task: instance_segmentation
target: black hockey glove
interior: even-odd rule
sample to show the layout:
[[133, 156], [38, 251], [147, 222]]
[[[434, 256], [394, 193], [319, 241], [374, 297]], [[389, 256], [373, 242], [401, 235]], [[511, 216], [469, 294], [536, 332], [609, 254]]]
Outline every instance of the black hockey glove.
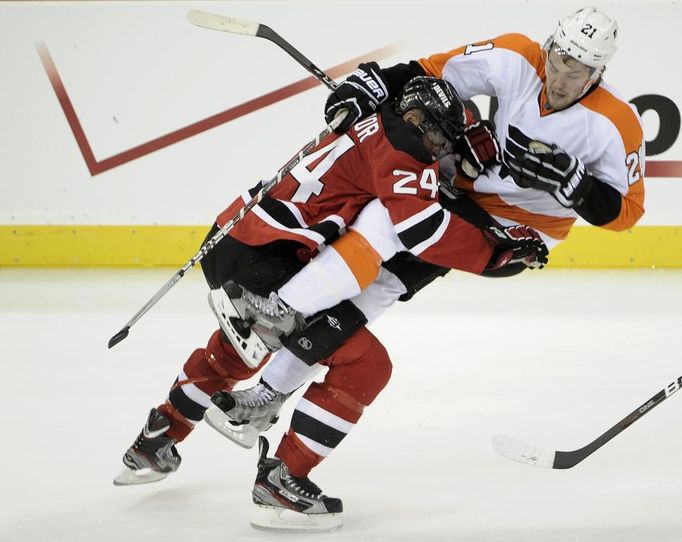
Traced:
[[538, 189], [549, 193], [564, 207], [573, 208], [581, 205], [592, 187], [592, 180], [581, 160], [568, 154], [562, 149], [556, 145], [549, 145], [536, 141], [530, 141], [528, 152], [524, 152], [519, 156], [514, 156], [509, 153], [505, 153], [505, 160], [515, 183], [521, 187]]
[[489, 121], [480, 121], [466, 126], [462, 136], [457, 142], [455, 146], [454, 151], [459, 155], [461, 162], [459, 169], [463, 174], [472, 179], [476, 179], [481, 172], [487, 167], [501, 163], [499, 146], [492, 125]]
[[489, 226], [483, 230], [484, 234], [492, 244], [496, 247], [485, 271], [496, 270], [511, 264], [522, 263], [531, 269], [544, 267], [548, 262], [548, 249], [538, 233], [532, 227], [521, 225], [505, 227]]
[[357, 121], [374, 113], [380, 104], [388, 98], [388, 89], [384, 78], [381, 73], [379, 66], [376, 62], [360, 63], [357, 69], [330, 94], [325, 105], [325, 119], [327, 123], [331, 122], [340, 110], [347, 110], [348, 114], [335, 131], [339, 133], [345, 132]]

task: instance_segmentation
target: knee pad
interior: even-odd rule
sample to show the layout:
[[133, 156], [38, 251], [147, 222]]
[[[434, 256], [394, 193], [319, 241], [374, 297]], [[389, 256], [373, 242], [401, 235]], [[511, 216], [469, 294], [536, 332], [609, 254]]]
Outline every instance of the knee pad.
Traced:
[[230, 343], [222, 335], [220, 328], [212, 334], [206, 347], [197, 349], [193, 352], [183, 366], [183, 371], [187, 378], [186, 382], [180, 381], [176, 386], [188, 383], [196, 383], [209, 395], [218, 389], [232, 389], [237, 382], [252, 377], [262, 367], [266, 360], [258, 367], [251, 369], [245, 365]]
[[330, 356], [358, 329], [367, 323], [366, 317], [352, 302], [345, 300], [334, 307], [320, 312], [309, 319], [305, 327], [291, 334], [283, 341], [283, 345], [299, 358], [310, 365]]
[[270, 356], [266, 355], [265, 357], [257, 367], [251, 368], [246, 365], [227, 338], [223, 334], [222, 330], [218, 329], [213, 334], [209, 340], [206, 349], [206, 355], [207, 363], [210, 364], [216, 373], [224, 376], [228, 376], [238, 381], [250, 378], [256, 374], [267, 362]]
[[[368, 407], [385, 387], [390, 379], [392, 372], [392, 364], [387, 351], [380, 341], [366, 328], [362, 328], [329, 358], [323, 363], [330, 368], [325, 376], [322, 387], [332, 390], [339, 390], [344, 392], [358, 403]], [[313, 388], [312, 384], [309, 391]]]

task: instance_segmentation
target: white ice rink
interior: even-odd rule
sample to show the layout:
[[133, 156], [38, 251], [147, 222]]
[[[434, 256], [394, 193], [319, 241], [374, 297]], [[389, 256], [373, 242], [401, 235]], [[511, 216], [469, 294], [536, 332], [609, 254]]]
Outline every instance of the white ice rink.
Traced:
[[[607, 272], [535, 270], [513, 279], [495, 280], [452, 274], [429, 287], [410, 303], [397, 306], [372, 327], [393, 356], [394, 378], [347, 439], [310, 477], [330, 495], [344, 498], [345, 526], [334, 534], [300, 535], [263, 533], [249, 527], [250, 493], [255, 473], [256, 451], [240, 449], [203, 425], [178, 448], [184, 459], [180, 471], [160, 483], [134, 487], [113, 487], [112, 478], [121, 468], [120, 456], [138, 433], [150, 408], [162, 401], [179, 368], [195, 347], [203, 346], [216, 325], [205, 300], [206, 290], [200, 270], [193, 270], [131, 329], [130, 337], [110, 351], [106, 343], [176, 270], [116, 271], [0, 270], [0, 343], [2, 347], [0, 494], [0, 540], [4, 542], [63, 541], [128, 541], [161, 542], [322, 539], [332, 541], [597, 541], [670, 542], [682, 540], [682, 393], [673, 396], [575, 468], [565, 471], [543, 470], [516, 464], [496, 454], [490, 443], [491, 436], [502, 431], [548, 449], [572, 450], [592, 440], [681, 374], [682, 271]], [[279, 424], [269, 433], [273, 447], [286, 427], [292, 401]]]

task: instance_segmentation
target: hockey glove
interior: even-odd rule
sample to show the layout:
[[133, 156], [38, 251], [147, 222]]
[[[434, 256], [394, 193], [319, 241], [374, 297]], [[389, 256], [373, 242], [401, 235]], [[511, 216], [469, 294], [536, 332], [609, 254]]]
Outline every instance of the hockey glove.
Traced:
[[459, 169], [463, 174], [472, 179], [476, 179], [481, 172], [487, 167], [501, 163], [499, 146], [492, 125], [489, 121], [479, 121], [467, 126], [462, 136], [455, 145], [455, 152], [459, 155], [461, 162]]
[[483, 230], [484, 234], [492, 244], [496, 247], [485, 271], [495, 270], [516, 263], [522, 263], [531, 269], [544, 267], [548, 262], [548, 249], [538, 233], [532, 227], [521, 225], [505, 227], [490, 226]]
[[519, 156], [514, 156], [509, 153], [505, 153], [505, 160], [510, 171], [510, 175], [518, 186], [537, 189], [550, 193], [563, 207], [573, 208], [581, 205], [592, 187], [592, 180], [581, 160], [568, 154], [562, 149], [556, 145], [549, 146], [537, 141], [530, 141], [528, 152], [524, 152]]
[[345, 132], [357, 121], [374, 113], [380, 104], [388, 98], [388, 88], [377, 62], [369, 62], [360, 64], [357, 69], [330, 94], [325, 105], [325, 120], [329, 124], [341, 110], [347, 110], [348, 114], [335, 131], [339, 133]]
[[450, 199], [456, 199], [461, 197], [465, 194], [462, 190], [454, 186], [454, 182], [460, 166], [458, 159], [454, 154], [447, 154], [438, 160], [439, 167], [439, 190], [442, 195]]

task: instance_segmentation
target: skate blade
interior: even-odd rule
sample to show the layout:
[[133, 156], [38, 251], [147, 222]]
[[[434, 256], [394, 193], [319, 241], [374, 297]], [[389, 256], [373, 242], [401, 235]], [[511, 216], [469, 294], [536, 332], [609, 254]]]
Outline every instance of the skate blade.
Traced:
[[113, 483], [116, 486], [123, 486], [145, 484], [159, 481], [167, 477], [168, 473], [161, 473], [148, 468], [136, 470], [126, 467], [119, 475], [114, 478]]
[[208, 299], [209, 305], [217, 319], [224, 334], [228, 339], [246, 365], [251, 368], [257, 368], [269, 352], [269, 351], [261, 339], [253, 332], [249, 338], [244, 338], [234, 326], [229, 318], [241, 318], [236, 309], [222, 289], [209, 290]]
[[250, 449], [254, 447], [260, 432], [250, 424], [234, 425], [229, 422], [233, 421], [221, 410], [216, 406], [210, 406], [204, 413], [204, 421], [212, 428], [230, 440], [243, 448]]
[[341, 528], [343, 524], [342, 517], [342, 513], [330, 514], [306, 514], [297, 512], [289, 509], [271, 506], [254, 504], [250, 522], [252, 527], [259, 530], [286, 532], [330, 532]]

